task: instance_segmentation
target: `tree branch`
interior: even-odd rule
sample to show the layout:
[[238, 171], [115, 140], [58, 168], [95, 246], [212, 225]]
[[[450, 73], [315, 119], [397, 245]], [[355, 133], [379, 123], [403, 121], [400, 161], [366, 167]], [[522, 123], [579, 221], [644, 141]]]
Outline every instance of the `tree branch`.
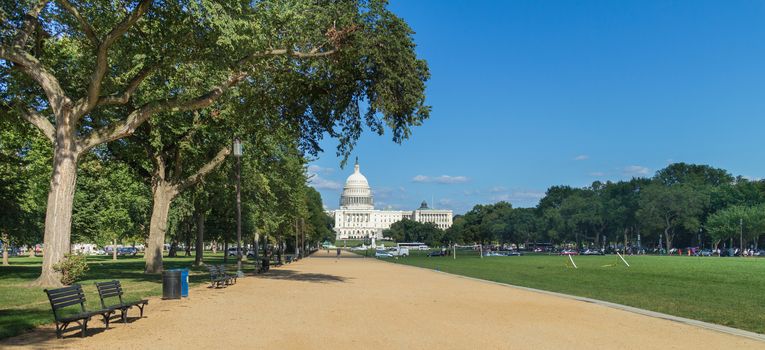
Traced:
[[92, 42], [94, 46], [98, 47], [100, 41], [95, 32], [92, 26], [84, 19], [76, 8], [67, 0], [57, 0], [62, 6], [65, 9], [71, 14], [72, 14], [79, 23], [88, 39]]
[[155, 164], [157, 168], [156, 170], [158, 175], [159, 180], [165, 181], [166, 176], [165, 163], [163, 158], [160, 152], [156, 152], [153, 156]]
[[21, 117], [37, 127], [44, 135], [48, 139], [52, 142], [55, 142], [55, 128], [48, 119], [33, 109], [28, 107], [22, 108], [19, 106], [14, 106], [4, 102], [0, 106], [2, 106], [3, 112], [5, 115], [12, 110], [18, 111]]
[[204, 165], [195, 173], [187, 178], [176, 185], [176, 187], [179, 192], [187, 188], [196, 184], [200, 181], [207, 175], [218, 167], [225, 159], [232, 150], [227, 146], [219, 151], [214, 158]]
[[107, 34], [103, 41], [98, 45], [96, 59], [96, 66], [91, 76], [87, 96], [77, 102], [77, 106], [75, 109], [75, 118], [78, 118], [92, 110], [97, 105], [101, 91], [103, 79], [108, 67], [108, 51], [112, 44], [120, 37], [142, 17], [153, 2], [150, 0], [141, 0], [133, 12]]
[[32, 109], [27, 107], [26, 111], [22, 111], [21, 116], [26, 120], [40, 129], [46, 138], [55, 144], [55, 129], [48, 119], [44, 117]]
[[49, 1], [38, 1], [35, 5], [31, 7], [29, 11], [25, 14], [25, 18], [17, 38], [16, 39], [13, 44], [13, 47], [19, 50], [24, 50], [27, 43], [30, 35], [33, 29], [38, 16], [47, 3]]
[[118, 95], [101, 96], [97, 102], [97, 106], [112, 105], [118, 105], [125, 104], [129, 102], [132, 95], [145, 78], [157, 67], [155, 66], [147, 66], [142, 69], [131, 79], [123, 93]]
[[324, 51], [320, 51], [320, 46], [307, 52], [296, 51], [292, 51], [287, 49], [273, 49], [254, 53], [243, 58], [239, 60], [238, 65], [242, 65], [253, 59], [265, 57], [274, 56], [288, 55], [297, 58], [313, 58], [324, 57], [332, 55], [339, 51], [335, 49]]
[[52, 74], [33, 56], [25, 51], [0, 47], [0, 58], [5, 59], [13, 63], [23, 72], [31, 78], [42, 88], [46, 95], [49, 104], [57, 117], [61, 116], [62, 109], [72, 103], [60, 85], [58, 79]]
[[153, 114], [166, 111], [175, 112], [179, 112], [200, 109], [209, 106], [221, 96], [226, 91], [237, 84], [248, 75], [243, 72], [238, 72], [229, 76], [226, 81], [203, 94], [197, 97], [190, 99], [181, 99], [177, 98], [161, 101], [155, 101], [147, 103], [130, 113], [124, 121], [114, 123], [93, 132], [83, 139], [78, 147], [82, 151], [89, 149], [99, 144], [115, 140], [130, 135], [144, 122], [150, 118]]
[[[175, 98], [162, 101], [155, 101], [147, 103], [130, 113], [124, 121], [115, 123], [92, 132], [78, 145], [78, 150], [83, 151], [91, 148], [99, 144], [115, 140], [130, 135], [144, 122], [156, 113], [168, 111], [173, 112], [179, 112], [200, 109], [208, 106], [221, 97], [223, 93], [240, 82], [247, 77], [247, 72], [240, 70], [230, 75], [224, 82], [201, 95], [191, 99], [181, 99]], [[282, 55], [289, 55], [299, 58], [323, 57], [335, 54], [337, 50], [320, 51], [319, 47], [307, 52], [298, 52], [285, 49], [275, 49], [253, 54], [241, 59], [238, 63], [240, 66], [255, 58]], [[142, 78], [141, 78], [136, 82], [136, 88]]]

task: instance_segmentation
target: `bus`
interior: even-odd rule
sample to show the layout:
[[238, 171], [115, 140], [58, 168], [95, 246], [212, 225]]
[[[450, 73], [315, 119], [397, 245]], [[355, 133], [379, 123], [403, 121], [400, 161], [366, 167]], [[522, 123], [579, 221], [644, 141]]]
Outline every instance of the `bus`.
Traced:
[[426, 250], [430, 250], [430, 249], [426, 244], [418, 242], [412, 242], [410, 243], [397, 243], [397, 247], [402, 248], [407, 248], [411, 250], [419, 250], [423, 251]]

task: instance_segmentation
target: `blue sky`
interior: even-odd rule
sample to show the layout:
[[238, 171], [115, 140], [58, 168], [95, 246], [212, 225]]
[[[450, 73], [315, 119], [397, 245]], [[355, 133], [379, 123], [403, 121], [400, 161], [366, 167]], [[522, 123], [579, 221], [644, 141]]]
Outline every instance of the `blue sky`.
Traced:
[[[373, 189], [377, 208], [414, 209], [423, 199], [462, 214], [474, 205], [506, 200], [519, 207], [534, 206], [550, 185], [585, 186], [596, 180], [617, 180], [650, 175], [672, 162], [704, 163], [727, 169], [734, 174], [760, 179], [765, 173], [765, 1], [392, 1], [390, 8], [414, 28], [418, 54], [428, 62], [432, 76], [427, 85], [427, 101], [433, 108], [431, 118], [414, 130], [412, 138], [399, 145], [392, 142], [389, 134], [379, 136], [365, 132], [354, 151]], [[340, 169], [333, 139], [322, 142], [325, 152], [308, 167], [328, 209], [336, 208], [345, 178], [352, 172], [352, 160], [345, 169]]]

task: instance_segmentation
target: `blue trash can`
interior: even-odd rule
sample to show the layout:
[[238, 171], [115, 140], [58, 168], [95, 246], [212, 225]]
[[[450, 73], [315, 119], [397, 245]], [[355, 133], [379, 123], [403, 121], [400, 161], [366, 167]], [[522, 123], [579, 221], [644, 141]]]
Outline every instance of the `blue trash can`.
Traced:
[[184, 297], [188, 297], [189, 287], [189, 269], [185, 268], [184, 269], [180, 269], [181, 273], [181, 296]]

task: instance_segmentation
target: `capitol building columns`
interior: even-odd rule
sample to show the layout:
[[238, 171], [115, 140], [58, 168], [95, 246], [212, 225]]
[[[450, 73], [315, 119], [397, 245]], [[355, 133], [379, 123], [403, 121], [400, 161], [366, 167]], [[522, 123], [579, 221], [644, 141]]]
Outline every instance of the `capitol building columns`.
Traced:
[[393, 224], [405, 218], [420, 222], [433, 222], [438, 228], [447, 229], [452, 225], [452, 210], [438, 210], [429, 208], [426, 202], [422, 202], [420, 208], [412, 211], [374, 210], [373, 194], [366, 177], [361, 172], [357, 158], [353, 172], [346, 180], [340, 200], [340, 208], [330, 212], [335, 221], [336, 239], [364, 239], [368, 238], [379, 239], [383, 238], [382, 232]]

